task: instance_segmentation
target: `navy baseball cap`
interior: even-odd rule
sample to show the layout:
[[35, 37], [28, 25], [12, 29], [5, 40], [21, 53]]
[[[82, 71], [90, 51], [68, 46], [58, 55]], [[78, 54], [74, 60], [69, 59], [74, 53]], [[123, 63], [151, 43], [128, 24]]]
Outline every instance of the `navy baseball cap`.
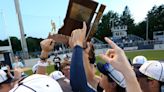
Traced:
[[119, 85], [124, 88], [126, 87], [125, 82], [124, 76], [121, 74], [123, 73], [121, 73], [115, 69], [108, 63], [103, 64], [103, 63], [98, 62], [97, 65], [98, 70], [102, 73], [108, 77], [109, 82], [113, 81], [117, 83]]

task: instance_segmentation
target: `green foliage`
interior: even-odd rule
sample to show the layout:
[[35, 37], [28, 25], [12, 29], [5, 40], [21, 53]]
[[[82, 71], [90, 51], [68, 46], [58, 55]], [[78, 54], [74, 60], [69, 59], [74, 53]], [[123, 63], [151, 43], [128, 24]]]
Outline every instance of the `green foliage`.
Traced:
[[9, 46], [8, 39], [4, 39], [6, 40], [1, 41], [3, 40], [0, 40], [0, 46]]
[[133, 34], [138, 36], [144, 39], [146, 39], [146, 21], [143, 21], [139, 23], [134, 27], [137, 29], [135, 29]]
[[17, 37], [10, 37], [12, 48], [15, 54], [16, 51], [21, 51], [22, 50], [21, 46], [21, 42], [20, 41]]
[[127, 7], [129, 6], [126, 6], [121, 16], [120, 17], [120, 25], [127, 25], [128, 27], [127, 32], [128, 34], [132, 34], [135, 29], [134, 19], [132, 19], [129, 8]]
[[164, 31], [164, 4], [160, 5], [159, 7], [155, 6], [149, 11], [147, 16], [148, 16], [149, 30], [149, 38], [152, 39], [153, 39], [153, 32], [156, 31]]
[[[44, 39], [40, 38], [39, 39], [37, 38], [29, 37], [27, 38], [26, 38], [28, 50], [30, 52], [41, 51], [40, 44], [40, 42]], [[22, 49], [21, 45], [21, 41], [16, 37], [10, 37], [12, 48], [15, 54], [17, 51], [21, 51]], [[4, 40], [5, 41], [0, 40], [0, 46], [9, 46], [8, 39]]]
[[104, 40], [104, 37], [108, 36], [112, 36], [111, 29], [112, 25], [111, 24], [112, 21], [118, 21], [118, 17], [119, 18], [117, 13], [112, 12], [114, 11], [109, 11], [107, 14], [103, 15], [100, 23], [99, 23], [97, 31], [94, 36], [99, 39], [102, 40]]
[[[133, 34], [143, 38], [145, 39], [146, 35], [146, 19], [141, 22], [137, 24], [134, 23], [134, 20], [131, 15], [128, 6], [126, 6], [123, 12], [120, 16], [120, 18], [118, 14], [119, 13], [112, 12], [114, 11], [109, 11], [108, 13], [103, 15], [101, 20], [98, 26], [98, 29], [94, 36], [95, 37], [99, 39], [100, 40], [104, 41], [104, 39], [103, 39], [105, 36], [110, 37], [112, 36], [111, 29], [111, 25], [114, 24], [114, 26], [121, 25], [127, 25], [128, 27], [127, 33], [129, 34]], [[149, 11], [147, 15], [148, 15], [149, 31], [149, 37], [151, 41], [153, 38], [153, 32], [156, 31], [164, 31], [164, 6], [163, 4], [159, 6], [160, 7], [155, 6]], [[110, 22], [113, 21], [114, 23]]]
[[28, 51], [31, 52], [40, 51], [41, 50], [40, 46], [40, 42], [44, 39], [39, 38], [41, 39], [30, 37], [29, 37], [26, 39], [27, 43]]

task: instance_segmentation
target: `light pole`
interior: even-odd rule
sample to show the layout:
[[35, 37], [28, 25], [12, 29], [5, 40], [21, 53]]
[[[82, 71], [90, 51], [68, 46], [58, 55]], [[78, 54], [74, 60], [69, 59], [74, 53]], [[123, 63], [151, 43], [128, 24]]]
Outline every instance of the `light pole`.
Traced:
[[147, 15], [146, 22], [146, 40], [149, 40], [148, 33], [149, 28], [148, 30], [149, 23], [148, 25], [149, 21], [148, 17]]
[[19, 1], [18, 0], [14, 0], [16, 11], [16, 12], [18, 19], [19, 26], [20, 30], [21, 38], [21, 44], [24, 58], [29, 58], [27, 45], [26, 41], [25, 36], [23, 25], [22, 18], [19, 5]]

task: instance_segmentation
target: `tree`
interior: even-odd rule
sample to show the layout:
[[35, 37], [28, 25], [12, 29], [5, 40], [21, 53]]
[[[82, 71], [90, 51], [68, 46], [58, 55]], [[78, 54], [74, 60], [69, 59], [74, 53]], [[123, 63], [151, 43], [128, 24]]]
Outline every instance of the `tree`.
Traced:
[[11, 41], [12, 48], [14, 53], [17, 51], [21, 51], [22, 50], [21, 45], [21, 44], [20, 40], [16, 37], [10, 37]]
[[135, 31], [134, 29], [133, 34], [138, 36], [144, 39], [146, 39], [146, 21], [143, 21], [139, 23], [135, 26]]
[[29, 37], [25, 40], [27, 41], [27, 45], [29, 52], [41, 51], [40, 44], [40, 42], [44, 39], [39, 38], [41, 39], [30, 37]]
[[128, 34], [133, 34], [135, 30], [135, 28], [134, 19], [132, 19], [129, 8], [127, 7], [129, 6], [126, 6], [121, 16], [120, 17], [120, 25], [127, 25], [128, 28], [127, 31]]
[[109, 11], [107, 14], [103, 15], [100, 23], [99, 23], [97, 31], [94, 36], [95, 37], [100, 40], [103, 40], [104, 42], [104, 37], [107, 37], [112, 36], [111, 30], [112, 24], [112, 20], [114, 22], [114, 26], [115, 24], [116, 26], [119, 19], [118, 13], [114, 13], [113, 11]]
[[3, 40], [0, 40], [0, 46], [9, 46], [8, 39], [4, 39], [6, 40], [1, 41]]
[[[28, 50], [30, 52], [41, 51], [40, 44], [40, 42], [44, 39], [41, 38], [37, 38], [30, 37], [26, 38]], [[10, 37], [12, 48], [14, 53], [18, 52], [16, 51], [21, 51], [22, 49], [20, 40], [16, 37]], [[9, 46], [8, 39], [6, 39], [3, 41], [0, 40], [0, 46]]]
[[164, 31], [164, 5], [160, 5], [159, 7], [155, 6], [148, 12], [147, 16], [148, 16], [149, 30], [149, 38], [152, 39], [153, 39], [153, 32], [158, 31]]

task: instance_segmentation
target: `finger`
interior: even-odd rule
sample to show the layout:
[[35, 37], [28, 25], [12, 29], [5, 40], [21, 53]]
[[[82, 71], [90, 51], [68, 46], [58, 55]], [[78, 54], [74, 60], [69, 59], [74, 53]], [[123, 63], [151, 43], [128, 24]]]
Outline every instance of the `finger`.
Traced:
[[113, 49], [108, 49], [106, 53], [106, 55], [110, 55], [110, 54], [115, 52], [115, 50]]
[[54, 44], [54, 40], [52, 39], [48, 39], [50, 45], [53, 45]]
[[87, 42], [87, 46], [90, 47], [90, 42]]
[[69, 45], [72, 49], [72, 37], [70, 37], [69, 40]]
[[50, 45], [52, 45], [53, 41], [52, 42], [51, 40]]
[[71, 38], [73, 35], [75, 30], [74, 29], [71, 33]]
[[106, 55], [102, 54], [98, 55], [101, 56], [99, 57], [105, 61], [105, 62], [110, 63], [113, 61], [113, 60]]
[[52, 40], [50, 44], [53, 48], [55, 44]]
[[83, 28], [81, 29], [86, 30], [87, 30], [87, 27], [85, 21], [83, 23]]
[[87, 42], [87, 49], [90, 50], [90, 42]]
[[113, 48], [119, 47], [113, 42], [113, 41], [106, 37], [105, 36], [105, 41]]
[[86, 33], [87, 27], [85, 22], [83, 22], [83, 26], [82, 31], [83, 29], [83, 34], [86, 35]]

